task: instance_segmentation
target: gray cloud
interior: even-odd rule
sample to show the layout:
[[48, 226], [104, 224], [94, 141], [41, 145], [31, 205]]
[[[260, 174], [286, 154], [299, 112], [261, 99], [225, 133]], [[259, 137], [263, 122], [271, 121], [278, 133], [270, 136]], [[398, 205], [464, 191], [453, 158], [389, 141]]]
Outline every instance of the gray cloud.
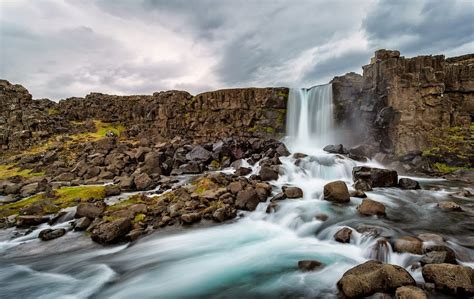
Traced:
[[282, 0], [268, 1], [233, 0], [222, 1], [216, 0], [140, 0], [134, 1], [116, 0], [66, 1], [42, 0], [31, 2], [19, 0], [0, 3], [0, 77], [25, 85], [35, 97], [49, 97], [55, 99], [72, 96], [80, 96], [92, 91], [123, 94], [151, 93], [155, 91], [169, 89], [183, 89], [196, 93], [211, 89], [248, 86], [307, 86], [327, 82], [334, 76], [350, 71], [360, 72], [362, 65], [367, 63], [377, 48], [401, 49], [403, 55], [434, 54], [445, 53], [459, 55], [474, 51], [473, 25], [474, 11], [471, 1], [377, 1], [373, 0], [339, 1]]

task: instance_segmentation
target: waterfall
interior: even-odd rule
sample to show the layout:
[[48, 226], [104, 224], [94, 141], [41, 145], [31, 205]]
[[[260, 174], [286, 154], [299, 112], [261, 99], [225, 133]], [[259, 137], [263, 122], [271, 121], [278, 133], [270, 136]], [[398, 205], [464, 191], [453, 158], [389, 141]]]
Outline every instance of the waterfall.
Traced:
[[288, 102], [287, 121], [287, 143], [293, 151], [310, 152], [321, 149], [326, 145], [332, 143], [334, 139], [334, 125], [333, 114], [332, 91], [332, 84], [326, 84], [312, 87], [308, 89], [304, 88], [290, 90]]

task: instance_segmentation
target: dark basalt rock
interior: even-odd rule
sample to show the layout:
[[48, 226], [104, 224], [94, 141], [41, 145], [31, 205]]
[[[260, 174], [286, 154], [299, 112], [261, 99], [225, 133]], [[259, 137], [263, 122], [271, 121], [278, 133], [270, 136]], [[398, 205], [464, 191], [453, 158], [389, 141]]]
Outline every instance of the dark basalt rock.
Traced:
[[338, 231], [334, 236], [334, 238], [337, 242], [342, 243], [350, 243], [351, 236], [352, 232], [352, 229], [346, 227]]
[[401, 189], [405, 189], [412, 190], [421, 189], [421, 188], [418, 182], [409, 178], [401, 178], [399, 181], [399, 186]]
[[371, 187], [394, 187], [398, 186], [398, 176], [396, 171], [394, 170], [383, 169], [366, 167], [367, 166], [358, 166], [353, 168], [352, 174], [354, 183], [359, 180], [364, 181], [370, 184]]
[[260, 170], [259, 175], [262, 181], [266, 181], [277, 180], [278, 178], [278, 171], [276, 171], [273, 167], [263, 165]]
[[103, 244], [110, 244], [118, 242], [123, 237], [130, 231], [131, 227], [131, 219], [124, 217], [126, 218], [121, 218], [110, 222], [102, 221], [95, 225], [95, 226], [91, 231], [91, 237], [93, 241]]
[[240, 209], [245, 210], [251, 211], [255, 210], [257, 206], [260, 201], [260, 199], [255, 189], [249, 189], [247, 190], [243, 190], [238, 192], [235, 203], [236, 207]]
[[66, 230], [62, 228], [60, 229], [48, 229], [42, 230], [39, 234], [38, 238], [39, 238], [43, 241], [47, 241], [55, 239], [61, 237], [66, 234]]

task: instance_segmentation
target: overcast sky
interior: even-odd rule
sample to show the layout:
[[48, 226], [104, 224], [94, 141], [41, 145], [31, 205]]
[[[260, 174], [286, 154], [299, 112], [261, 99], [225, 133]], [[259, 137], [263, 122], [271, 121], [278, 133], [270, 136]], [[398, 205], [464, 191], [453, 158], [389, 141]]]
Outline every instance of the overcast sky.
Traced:
[[140, 0], [133, 1], [107, 0], [0, 0], [0, 78], [24, 85], [35, 98], [59, 99], [74, 96], [83, 96], [92, 91], [116, 94], [150, 94], [156, 91], [174, 89], [186, 90], [193, 94], [209, 90], [232, 87], [267, 86], [309, 86], [327, 82], [333, 77], [350, 71], [361, 72], [361, 66], [368, 63], [377, 48], [398, 49], [405, 56], [428, 54], [445, 54], [449, 56], [474, 53], [474, 0], [440, 1], [372, 1], [368, 0], [344, 1], [263, 0], [259, 1], [231, 0]]

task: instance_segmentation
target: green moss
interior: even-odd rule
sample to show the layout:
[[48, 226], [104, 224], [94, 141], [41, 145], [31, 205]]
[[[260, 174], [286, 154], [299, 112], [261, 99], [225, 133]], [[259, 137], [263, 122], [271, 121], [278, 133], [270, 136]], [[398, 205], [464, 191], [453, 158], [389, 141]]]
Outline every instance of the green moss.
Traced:
[[114, 215], [106, 215], [108, 216], [104, 216], [102, 219], [107, 222], [112, 222], [120, 219], [123, 217], [119, 217]]
[[287, 91], [280, 91], [276, 94], [279, 96], [281, 96], [287, 98], [289, 95], [289, 90]]
[[44, 205], [43, 214], [55, 213], [59, 209], [77, 205], [78, 201], [86, 201], [90, 199], [99, 200], [103, 200], [105, 197], [105, 186], [76, 186], [72, 187], [64, 187], [54, 191], [53, 197], [48, 197], [43, 193], [12, 203], [0, 206], [0, 215], [7, 216], [17, 214], [19, 214], [20, 210], [25, 209], [34, 205], [44, 203], [47, 201], [49, 203]]
[[74, 141], [91, 141], [98, 140], [105, 137], [107, 133], [107, 132], [111, 132], [118, 136], [126, 129], [123, 125], [119, 124], [115, 124], [105, 123], [99, 120], [94, 120], [95, 125], [96, 127], [96, 131], [94, 132], [87, 132], [68, 136]]
[[286, 110], [287, 109], [275, 109], [278, 113], [277, 119], [277, 123], [280, 125], [284, 125], [285, 124]]
[[221, 166], [219, 162], [219, 161], [216, 160], [212, 160], [209, 166], [214, 169], [219, 169]]
[[196, 190], [195, 188], [194, 193], [198, 194], [202, 194], [208, 190], [217, 188], [217, 185], [207, 177], [203, 177], [192, 183], [196, 186]]
[[49, 113], [47, 114], [52, 116], [56, 115], [59, 115], [60, 113], [60, 111], [59, 110], [54, 108], [49, 108], [47, 112]]
[[145, 214], [139, 213], [141, 214], [137, 214], [134, 218], [132, 222], [133, 223], [143, 222], [145, 220], [146, 216]]
[[131, 196], [125, 200], [119, 202], [113, 205], [107, 207], [107, 210], [112, 211], [120, 210], [134, 204], [142, 204], [147, 202], [146, 197], [142, 194], [136, 194]]
[[250, 128], [249, 127], [248, 132], [249, 132], [253, 133], [257, 131], [258, 127], [257, 129], [257, 126], [255, 126]]
[[271, 127], [266, 127], [265, 130], [265, 132], [269, 134], [273, 134], [275, 131], [275, 129]]
[[4, 165], [0, 165], [0, 179], [6, 179], [14, 176], [18, 176], [26, 178], [33, 177], [43, 176], [46, 174], [43, 172], [33, 172], [32, 170], [28, 169], [21, 169], [13, 164], [8, 164]]
[[441, 163], [434, 163], [434, 166], [436, 170], [442, 173], [450, 173], [455, 171], [461, 169], [461, 167], [448, 166], [447, 164]]

